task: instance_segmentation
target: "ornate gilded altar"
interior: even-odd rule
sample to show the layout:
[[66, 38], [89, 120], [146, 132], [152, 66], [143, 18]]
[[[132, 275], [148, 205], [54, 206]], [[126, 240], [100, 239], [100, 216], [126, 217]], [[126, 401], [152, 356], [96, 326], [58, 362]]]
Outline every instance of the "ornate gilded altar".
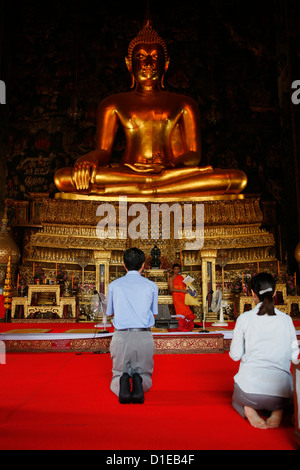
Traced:
[[[37, 313], [50, 312], [60, 318], [63, 318], [64, 308], [66, 305], [71, 307], [72, 316], [75, 320], [76, 316], [76, 301], [75, 297], [61, 297], [60, 292], [60, 285], [30, 285], [28, 289], [28, 297], [13, 297], [11, 311], [12, 309], [12, 320], [15, 316], [15, 312], [16, 306], [22, 305], [24, 309], [24, 320]], [[33, 299], [34, 295], [39, 293], [46, 294], [54, 293], [54, 299], [49, 302], [34, 304]]]
[[145, 276], [156, 283], [158, 287], [159, 291], [159, 295], [158, 302], [159, 305], [173, 305], [173, 300], [172, 296], [169, 291], [167, 277], [165, 271], [162, 269], [150, 269], [145, 271]]
[[[174, 217], [170, 214], [170, 239], [164, 239], [160, 236], [156, 239], [151, 239], [151, 220], [149, 216], [148, 225], [140, 228], [140, 237], [134, 240], [122, 232], [124, 228], [119, 218], [119, 198], [110, 199], [109, 204], [116, 210], [116, 237], [98, 238], [97, 225], [102, 218], [96, 215], [99, 204], [108, 203], [103, 198], [82, 196], [68, 199], [62, 194], [53, 199], [44, 199], [40, 222], [41, 228], [36, 232], [32, 232], [23, 251], [23, 262], [20, 270], [28, 280], [32, 279], [32, 263], [42, 266], [48, 279], [54, 279], [56, 267], [63, 264], [70, 277], [77, 274], [80, 279], [82, 275], [81, 261], [86, 259], [83, 282], [93, 285], [100, 292], [106, 293], [108, 283], [125, 273], [122, 263], [123, 250], [131, 246], [137, 246], [143, 249], [148, 259], [154, 245], [158, 246], [161, 252], [161, 258], [166, 261], [167, 266], [171, 266], [174, 261], [182, 259], [183, 272], [191, 274], [194, 278], [202, 308], [196, 307], [198, 318], [202, 317], [209, 288], [216, 291], [216, 286], [222, 282], [222, 273], [218, 262], [220, 253], [225, 254], [227, 261], [225, 276], [227, 282], [244, 271], [249, 264], [276, 262], [275, 245], [273, 235], [261, 228], [262, 214], [258, 197], [239, 195], [234, 196], [178, 200], [169, 202], [169, 207], [176, 202], [182, 208], [187, 204], [191, 204], [193, 211], [193, 222], [191, 230], [196, 230], [195, 206], [200, 203], [204, 208], [204, 242], [201, 249], [186, 250], [186, 243], [191, 241], [184, 232], [181, 238], [174, 238]], [[160, 278], [157, 280], [160, 292], [159, 303], [172, 305], [172, 298], [167, 289], [167, 270], [162, 268], [159, 272]], [[127, 202], [129, 214], [131, 205], [138, 203], [143, 205], [150, 214], [152, 202], [128, 198]], [[150, 265], [146, 275], [155, 275]], [[135, 216], [128, 216], [127, 225], [133, 220]], [[154, 204], [161, 204], [159, 200]]]
[[[281, 302], [275, 305], [278, 309], [287, 314], [290, 315], [292, 311], [292, 305], [295, 304], [298, 306], [298, 310], [300, 311], [300, 296], [287, 295], [287, 289], [285, 284], [278, 283], [275, 290], [281, 294]], [[246, 306], [253, 308], [255, 307], [255, 303], [252, 296], [240, 296], [239, 301], [239, 312], [242, 313], [245, 311]]]

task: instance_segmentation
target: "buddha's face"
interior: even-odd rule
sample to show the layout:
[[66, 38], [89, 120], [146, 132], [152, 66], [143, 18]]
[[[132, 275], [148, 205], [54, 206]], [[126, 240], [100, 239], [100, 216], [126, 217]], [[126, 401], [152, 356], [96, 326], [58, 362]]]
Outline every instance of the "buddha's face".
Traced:
[[139, 44], [134, 47], [132, 55], [132, 72], [136, 82], [137, 82], [138, 86], [150, 87], [154, 87], [159, 85], [162, 77], [166, 69], [165, 64], [165, 60], [163, 48], [160, 44]]

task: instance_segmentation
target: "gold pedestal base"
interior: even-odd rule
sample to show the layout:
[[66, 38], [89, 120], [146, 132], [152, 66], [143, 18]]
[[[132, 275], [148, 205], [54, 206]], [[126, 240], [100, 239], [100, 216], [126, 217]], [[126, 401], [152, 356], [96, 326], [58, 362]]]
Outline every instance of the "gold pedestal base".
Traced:
[[[182, 260], [182, 270], [194, 277], [202, 307], [195, 307], [195, 315], [203, 315], [205, 300], [210, 287], [215, 293], [217, 284], [222, 282], [221, 269], [218, 263], [218, 258], [221, 252], [226, 259], [225, 278], [226, 283], [234, 276], [243, 273], [249, 263], [276, 261], [274, 236], [261, 228], [263, 218], [258, 196], [239, 195], [202, 197], [189, 199], [168, 198], [168, 200], [160, 198], [152, 199], [127, 197], [120, 198], [89, 196], [59, 193], [54, 199], [45, 199], [41, 219], [42, 228], [31, 236], [21, 269], [30, 277], [33, 262], [42, 266], [48, 279], [54, 279], [57, 265], [64, 265], [70, 276], [77, 274], [84, 282], [95, 286], [98, 291], [105, 293], [109, 282], [124, 274], [122, 259], [124, 250], [133, 246], [139, 247], [145, 252], [147, 260], [151, 260], [151, 251], [155, 244], [160, 249], [161, 255], [163, 278], [159, 279], [160, 303], [170, 303], [170, 295], [168, 291], [166, 267], [171, 266], [173, 262]], [[193, 249], [186, 248], [198, 226], [197, 211], [201, 205], [204, 214], [203, 239], [200, 247]], [[160, 214], [159, 228], [154, 239], [151, 226], [153, 210], [161, 214], [164, 209], [169, 221], [169, 237], [163, 237], [163, 219]], [[105, 217], [108, 222], [115, 221], [115, 230], [107, 232], [106, 236], [99, 237], [97, 226]], [[181, 220], [183, 229], [180, 238], [174, 229], [174, 207], [183, 215]], [[138, 227], [138, 218], [141, 212], [148, 215], [147, 222]], [[134, 239], [130, 236], [129, 229], [131, 223], [135, 224], [135, 234], [140, 235]], [[91, 297], [80, 295], [80, 301], [88, 305]], [[191, 215], [191, 223], [185, 226], [187, 214]], [[86, 266], [81, 268], [85, 260]]]

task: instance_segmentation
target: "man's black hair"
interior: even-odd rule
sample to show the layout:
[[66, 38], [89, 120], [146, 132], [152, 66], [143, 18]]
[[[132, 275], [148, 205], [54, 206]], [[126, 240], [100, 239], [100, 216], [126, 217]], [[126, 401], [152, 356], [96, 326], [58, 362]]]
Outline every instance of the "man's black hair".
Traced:
[[145, 255], [143, 251], [137, 248], [130, 248], [125, 251], [123, 257], [124, 263], [128, 271], [130, 271], [134, 270], [139, 271], [145, 261]]

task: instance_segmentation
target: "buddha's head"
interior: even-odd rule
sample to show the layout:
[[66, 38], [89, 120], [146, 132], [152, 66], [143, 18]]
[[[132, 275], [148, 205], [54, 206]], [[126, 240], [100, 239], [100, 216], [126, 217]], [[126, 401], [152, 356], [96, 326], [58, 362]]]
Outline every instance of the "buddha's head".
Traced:
[[165, 41], [159, 36], [157, 32], [152, 26], [151, 20], [147, 20], [142, 29], [132, 41], [130, 42], [126, 59], [126, 64], [132, 79], [131, 89], [136, 85], [136, 83], [145, 85], [149, 84], [163, 87], [164, 76], [169, 66], [169, 61], [167, 49]]

